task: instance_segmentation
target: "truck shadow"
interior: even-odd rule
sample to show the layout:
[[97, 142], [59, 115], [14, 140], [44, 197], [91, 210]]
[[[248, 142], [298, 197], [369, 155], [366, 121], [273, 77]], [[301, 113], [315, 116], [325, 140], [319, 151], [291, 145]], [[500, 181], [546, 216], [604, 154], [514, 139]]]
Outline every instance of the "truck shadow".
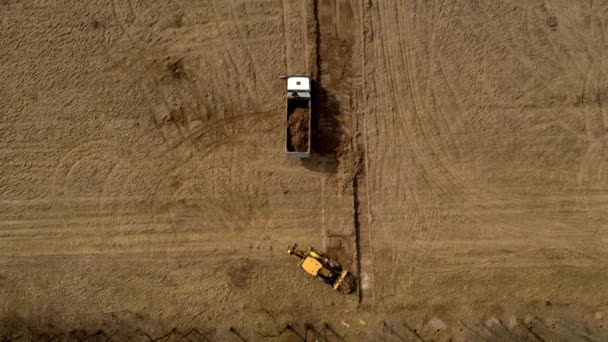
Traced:
[[337, 119], [340, 112], [340, 102], [335, 96], [322, 87], [318, 87], [316, 83], [313, 83], [312, 115], [311, 122], [311, 157], [302, 160], [302, 165], [306, 168], [315, 172], [328, 173], [333, 173], [337, 171], [338, 157], [338, 151], [340, 144], [340, 138], [342, 130], [342, 123]]

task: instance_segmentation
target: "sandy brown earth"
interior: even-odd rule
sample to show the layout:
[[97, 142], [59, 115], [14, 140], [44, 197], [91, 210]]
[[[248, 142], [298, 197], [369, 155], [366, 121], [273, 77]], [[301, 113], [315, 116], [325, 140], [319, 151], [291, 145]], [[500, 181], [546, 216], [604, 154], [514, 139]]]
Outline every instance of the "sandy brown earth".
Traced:
[[[0, 340], [39, 340], [288, 341], [607, 340], [608, 330], [608, 1], [528, 0], [305, 0], [164, 1], [159, 0], [47, 1], [2, 0], [0, 12]], [[305, 161], [289, 159], [284, 154], [285, 85], [278, 75], [309, 73], [316, 82], [313, 105], [313, 157]], [[322, 249], [359, 275], [359, 292], [343, 296], [303, 273], [284, 249], [293, 242]]]

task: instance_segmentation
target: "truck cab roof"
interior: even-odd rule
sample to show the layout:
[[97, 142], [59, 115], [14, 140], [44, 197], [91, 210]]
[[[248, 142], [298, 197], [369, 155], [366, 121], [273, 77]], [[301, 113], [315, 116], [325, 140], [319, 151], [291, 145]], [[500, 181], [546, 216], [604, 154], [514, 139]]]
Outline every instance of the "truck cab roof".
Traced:
[[295, 92], [304, 91], [310, 91], [311, 89], [311, 82], [309, 77], [301, 76], [293, 76], [287, 78], [287, 90], [290, 91], [297, 91]]

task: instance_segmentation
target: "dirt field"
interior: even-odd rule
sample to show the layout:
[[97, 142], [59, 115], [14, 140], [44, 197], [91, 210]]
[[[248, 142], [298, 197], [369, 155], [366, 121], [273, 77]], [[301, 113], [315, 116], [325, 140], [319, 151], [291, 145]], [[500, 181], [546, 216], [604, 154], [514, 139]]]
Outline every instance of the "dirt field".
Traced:
[[[48, 1], [0, 0], [0, 340], [16, 340], [311, 341], [608, 340], [608, 1], [528, 0], [231, 0], [227, 1], [135, 0]], [[285, 157], [285, 84], [278, 75], [309, 73], [314, 79], [312, 159], [301, 161]], [[303, 273], [284, 249], [293, 242], [327, 251], [359, 276], [359, 293], [343, 296]]]

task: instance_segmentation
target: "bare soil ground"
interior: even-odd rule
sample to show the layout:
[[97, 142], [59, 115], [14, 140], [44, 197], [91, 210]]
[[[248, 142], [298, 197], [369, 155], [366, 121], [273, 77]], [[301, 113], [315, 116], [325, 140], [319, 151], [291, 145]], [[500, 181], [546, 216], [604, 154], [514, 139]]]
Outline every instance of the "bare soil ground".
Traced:
[[[380, 0], [249, 0], [209, 1], [73, 0], [46, 1], [0, 0], [0, 340], [162, 340], [167, 341], [256, 340], [605, 340], [608, 335], [608, 81], [608, 1], [523, 0]], [[284, 156], [285, 85], [277, 75], [310, 73], [316, 82], [313, 106], [313, 157], [303, 162]], [[344, 296], [304, 274], [284, 249], [293, 242], [318, 247], [357, 273], [360, 283], [357, 295]]]

